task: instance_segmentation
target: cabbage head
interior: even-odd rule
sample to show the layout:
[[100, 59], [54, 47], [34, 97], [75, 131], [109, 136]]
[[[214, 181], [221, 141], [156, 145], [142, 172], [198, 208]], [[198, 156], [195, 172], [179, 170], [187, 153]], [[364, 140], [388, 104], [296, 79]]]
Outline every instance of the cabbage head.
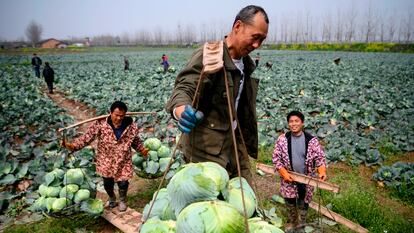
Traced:
[[229, 179], [227, 171], [222, 167], [216, 163], [212, 162], [204, 162], [202, 163], [192, 163], [184, 165], [182, 169], [175, 174], [170, 181], [167, 187], [168, 193], [171, 199], [171, 204], [175, 212], [176, 216], [178, 216], [181, 210], [188, 205], [194, 202], [210, 200], [216, 200], [220, 193], [225, 187]]
[[104, 209], [104, 205], [102, 200], [100, 199], [89, 199], [82, 202], [81, 205], [80, 209], [85, 212], [91, 215], [95, 215], [98, 216], [102, 214]]
[[42, 196], [45, 196], [46, 198], [47, 194], [48, 186], [44, 184], [41, 184], [38, 189], [38, 193]]
[[71, 204], [71, 201], [69, 199], [65, 198], [58, 198], [53, 202], [52, 207], [52, 211], [55, 212], [59, 211], [63, 209], [67, 206]]
[[45, 205], [48, 212], [52, 211], [52, 206], [55, 200], [57, 200], [57, 198], [55, 197], [49, 197], [45, 199]]
[[60, 193], [61, 189], [61, 187], [60, 187], [48, 186], [50, 187], [46, 187], [46, 197], [58, 197]]
[[84, 180], [84, 174], [81, 168], [76, 168], [72, 169], [69, 169], [64, 176], [64, 184], [73, 184], [82, 185], [82, 184]]
[[46, 210], [46, 197], [42, 196], [40, 197], [34, 202], [30, 208], [33, 211], [42, 211]]
[[154, 193], [152, 200], [151, 202], [146, 205], [143, 211], [143, 219], [144, 221], [150, 218], [157, 217], [161, 220], [176, 220], [176, 217], [170, 203], [171, 202], [166, 188], [163, 188], [159, 190], [159, 195], [158, 193], [157, 198], [153, 206], [149, 217], [148, 218], [148, 213], [151, 205], [154, 200], [155, 194], [157, 193]]
[[159, 163], [159, 167], [160, 165], [159, 170], [161, 172], [165, 172], [166, 169], [169, 163], [171, 158], [169, 157], [165, 157], [167, 158], [160, 158]]
[[170, 157], [170, 150], [167, 146], [163, 145], [157, 150], [158, 156], [158, 157], [163, 158]]
[[159, 163], [155, 161], [150, 160], [150, 162], [149, 160], [145, 169], [145, 172], [151, 174], [156, 174], [159, 168]]
[[177, 219], [176, 226], [176, 233], [202, 233], [206, 232], [211, 233], [239, 233], [246, 232], [246, 227], [244, 222], [244, 218], [233, 206], [226, 202], [217, 200], [215, 201], [206, 201], [193, 203], [182, 210]]
[[175, 221], [170, 220], [166, 221], [163, 221], [157, 218], [152, 218], [147, 221], [141, 226], [140, 233], [173, 233], [177, 232], [175, 230], [176, 225]]
[[74, 203], [78, 204], [79, 203], [82, 201], [86, 200], [90, 198], [90, 191], [86, 189], [80, 189], [80, 190], [76, 192], [73, 199]]
[[144, 158], [140, 156], [136, 153], [132, 156], [132, 161], [133, 165], [135, 165], [137, 167], [141, 167], [142, 163], [144, 160]]
[[249, 228], [250, 233], [284, 233], [284, 231], [277, 227], [265, 221], [258, 217], [256, 217], [248, 220]]
[[159, 158], [158, 155], [157, 151], [149, 151], [148, 154], [149, 159], [153, 161], [158, 161]]
[[60, 191], [59, 197], [63, 198], [64, 197], [70, 199], [71, 201], [77, 191], [79, 190], [79, 186], [75, 184], [69, 184], [65, 186], [64, 185]]
[[161, 146], [161, 141], [159, 139], [155, 138], [149, 138], [144, 141], [144, 147], [150, 149], [148, 150], [157, 151]]
[[[223, 196], [226, 201], [231, 204], [244, 216], [244, 211], [241, 191], [240, 182], [240, 177], [235, 177], [228, 182], [227, 187], [223, 192]], [[257, 199], [255, 194], [253, 190], [247, 182], [245, 178], [241, 177], [243, 189], [245, 208], [246, 206], [246, 213], [248, 218], [252, 217], [256, 209], [257, 205]]]

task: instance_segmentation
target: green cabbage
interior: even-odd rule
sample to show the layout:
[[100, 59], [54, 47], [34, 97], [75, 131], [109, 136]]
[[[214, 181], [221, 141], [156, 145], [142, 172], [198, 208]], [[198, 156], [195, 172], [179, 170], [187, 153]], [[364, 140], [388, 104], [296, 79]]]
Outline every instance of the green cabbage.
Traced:
[[69, 169], [64, 176], [64, 184], [75, 184], [82, 185], [82, 184], [84, 180], [84, 174], [82, 170], [83, 169], [77, 168], [73, 168], [75, 169]]
[[143, 161], [144, 161], [144, 158], [140, 156], [136, 153], [132, 156], [132, 162], [135, 166], [139, 167], [141, 166]]
[[86, 189], [80, 189], [79, 192], [78, 190], [74, 196], [73, 201], [77, 204], [84, 200], [88, 200], [86, 199], [90, 198], [90, 191]]
[[61, 187], [58, 187], [50, 186], [46, 188], [46, 196], [49, 197], [58, 197], [60, 193]]
[[154, 161], [150, 160], [151, 161], [148, 161], [146, 169], [145, 167], [145, 172], [151, 174], [156, 174], [159, 168], [159, 163], [158, 163]]
[[45, 205], [48, 212], [52, 211], [52, 206], [55, 200], [57, 200], [57, 198], [55, 197], [49, 197], [45, 199]]
[[284, 231], [277, 227], [264, 221], [260, 218], [259, 217], [255, 217], [248, 220], [249, 227], [250, 233], [283, 233]]
[[148, 150], [157, 151], [161, 146], [161, 141], [159, 139], [155, 138], [149, 138], [144, 141], [144, 147], [150, 149]]
[[42, 196], [48, 197], [47, 196], [48, 186], [44, 184], [41, 184], [38, 189], [38, 193]]
[[[242, 198], [240, 185], [240, 181], [239, 177], [235, 177], [230, 180], [227, 185], [227, 189], [223, 190], [223, 196], [227, 202], [231, 204], [236, 207], [237, 210], [244, 216], [244, 212]], [[242, 176], [241, 180], [242, 180], [245, 208], [246, 206], [246, 213], [248, 218], [250, 218], [254, 213], [256, 209], [257, 205], [257, 201], [256, 196], [253, 190], [244, 178]]]
[[158, 157], [163, 158], [170, 157], [170, 149], [166, 146], [162, 145], [157, 151], [158, 155]]
[[104, 206], [102, 200], [98, 199], [90, 199], [86, 200], [81, 203], [81, 207], [80, 209], [85, 212], [92, 215], [96, 215], [97, 216], [102, 214], [104, 209]]
[[79, 186], [75, 184], [69, 184], [65, 186], [64, 185], [60, 191], [59, 197], [63, 198], [67, 198], [71, 200], [73, 200], [72, 199], [77, 191], [79, 190]]
[[225, 187], [229, 179], [227, 171], [222, 167], [216, 163], [212, 162], [204, 162], [202, 163], [192, 163], [184, 165], [183, 168], [174, 175], [167, 187], [168, 193], [171, 199], [171, 204], [177, 217], [183, 208], [192, 203], [197, 201], [216, 200], [220, 193]]
[[152, 218], [147, 221], [141, 226], [140, 233], [173, 233], [177, 232], [175, 230], [176, 225], [175, 221], [170, 220], [168, 221], [163, 221], [157, 218]]
[[45, 202], [46, 198], [43, 196], [40, 197], [35, 201], [31, 207], [30, 207], [32, 211], [42, 211], [46, 210], [46, 200]]
[[158, 159], [158, 155], [157, 151], [149, 151], [148, 156], [150, 160], [157, 162], [159, 158]]
[[52, 211], [55, 212], [59, 211], [63, 209], [67, 206], [71, 204], [71, 201], [69, 199], [65, 198], [58, 198], [53, 202], [52, 207]]
[[246, 226], [245, 228], [244, 218], [233, 206], [226, 202], [220, 201], [207, 201], [203, 202], [198, 202], [191, 204], [182, 210], [177, 219], [176, 226], [176, 233], [202, 233], [206, 232], [211, 233], [239, 233], [246, 232]]
[[145, 206], [143, 213], [143, 220], [146, 220], [150, 218], [157, 217], [162, 220], [174, 220], [177, 218], [176, 217], [170, 203], [171, 201], [166, 188], [163, 188], [159, 190], [159, 195], [158, 193], [157, 198], [153, 206], [149, 217], [148, 218], [148, 213], [151, 205], [154, 200], [155, 194], [154, 192], [154, 194], [151, 202]]
[[159, 167], [160, 172], [164, 172], [166, 169], [169, 163], [171, 158], [169, 157], [165, 157], [167, 158], [160, 158], [159, 162], [160, 168]]

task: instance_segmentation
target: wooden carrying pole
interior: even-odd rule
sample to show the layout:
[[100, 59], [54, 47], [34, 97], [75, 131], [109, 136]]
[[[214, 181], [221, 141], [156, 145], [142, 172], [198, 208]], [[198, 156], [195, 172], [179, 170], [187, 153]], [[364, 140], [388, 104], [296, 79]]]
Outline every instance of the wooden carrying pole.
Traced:
[[[58, 132], [78, 126], [89, 122], [106, 118], [110, 115], [108, 113], [107, 115], [103, 115], [96, 117], [85, 120], [68, 126], [63, 128], [59, 128], [58, 131]], [[140, 115], [153, 114], [154, 114], [155, 116], [156, 112], [128, 112], [127, 111], [126, 116]]]
[[368, 230], [358, 224], [355, 223], [330, 210], [327, 208], [318, 204], [318, 203], [311, 201], [313, 202], [309, 203], [309, 207], [310, 207], [316, 211], [320, 212], [325, 216], [349, 228], [350, 229], [355, 231], [359, 233], [368, 233]]
[[[327, 190], [335, 193], [339, 193], [340, 189], [339, 185], [334, 184], [324, 181], [322, 181], [316, 178], [297, 173], [296, 172], [288, 171], [294, 181], [305, 184], [320, 188], [321, 189]], [[270, 174], [275, 174], [274, 169], [272, 166], [267, 165], [259, 163], [257, 163], [256, 168]]]
[[[350, 229], [355, 231], [359, 233], [366, 233], [369, 231], [358, 224], [357, 224], [330, 210], [329, 209], [314, 202], [311, 202], [309, 205], [311, 208], [319, 212], [319, 211], [325, 216], [337, 222], [342, 224]], [[292, 177], [294, 181], [301, 183], [307, 184], [323, 189], [337, 193], [339, 190], [339, 186], [337, 185], [315, 179], [315, 178], [289, 171], [289, 173]], [[259, 163], [257, 163], [256, 168], [261, 170], [266, 173], [271, 174], [275, 174], [274, 168], [271, 166]]]

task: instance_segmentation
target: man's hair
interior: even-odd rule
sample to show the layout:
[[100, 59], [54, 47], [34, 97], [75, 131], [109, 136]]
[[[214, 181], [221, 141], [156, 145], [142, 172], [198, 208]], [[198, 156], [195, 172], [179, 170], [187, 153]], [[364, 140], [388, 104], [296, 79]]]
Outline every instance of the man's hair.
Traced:
[[126, 104], [121, 101], [116, 101], [111, 105], [110, 110], [111, 113], [116, 109], [118, 108], [119, 110], [127, 112], [127, 108]]
[[33, 52], [33, 56], [36, 56], [38, 54], [34, 53]]
[[299, 111], [293, 110], [295, 111], [291, 111], [287, 116], [287, 122], [289, 122], [289, 120], [292, 116], [296, 116], [300, 118], [303, 123], [305, 119], [305, 118], [303, 114]]
[[49, 66], [49, 62], [45, 62], [45, 66]]
[[239, 20], [244, 23], [248, 24], [252, 24], [254, 16], [258, 13], [261, 13], [263, 16], [266, 23], [269, 24], [269, 20], [267, 14], [263, 8], [259, 6], [253, 5], [249, 5], [240, 10], [235, 19], [233, 25], [233, 27], [238, 20]]

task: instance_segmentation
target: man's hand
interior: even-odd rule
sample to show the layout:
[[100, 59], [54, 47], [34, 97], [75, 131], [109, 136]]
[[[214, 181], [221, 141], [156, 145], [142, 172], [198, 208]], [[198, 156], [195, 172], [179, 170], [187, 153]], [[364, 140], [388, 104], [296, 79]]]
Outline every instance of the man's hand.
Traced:
[[278, 171], [280, 175], [285, 181], [289, 182], [293, 182], [293, 179], [285, 168], [282, 167], [282, 168], [278, 170]]
[[[184, 110], [185, 111], [176, 111], [178, 117], [179, 116], [180, 116], [178, 120], [178, 129], [184, 133], [190, 133], [192, 129], [202, 121], [204, 117], [204, 114], [200, 111], [195, 110], [194, 108], [189, 105], [185, 105]], [[177, 110], [179, 110], [178, 107]]]
[[317, 168], [318, 174], [319, 179], [323, 181], [325, 181], [327, 177], [326, 174], [326, 168], [325, 166], [321, 166]]
[[144, 147], [143, 148], [140, 152], [143, 157], [146, 158], [148, 155], [149, 151], [150, 150]]
[[61, 142], [61, 147], [63, 147], [69, 150], [74, 151], [75, 149], [74, 145], [71, 143], [67, 143], [65, 139], [64, 138]]

